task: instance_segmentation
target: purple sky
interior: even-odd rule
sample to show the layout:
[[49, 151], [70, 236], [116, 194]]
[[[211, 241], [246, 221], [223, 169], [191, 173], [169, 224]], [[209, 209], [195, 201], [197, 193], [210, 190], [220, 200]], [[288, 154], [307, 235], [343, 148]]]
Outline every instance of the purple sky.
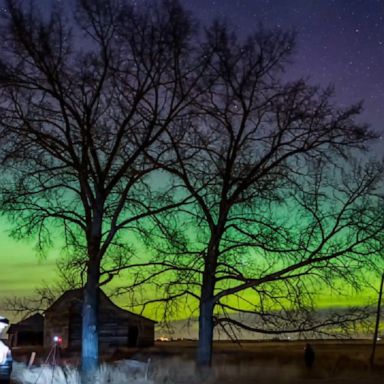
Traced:
[[[335, 85], [338, 102], [342, 105], [364, 100], [365, 109], [363, 120], [379, 131], [384, 132], [384, 0], [179, 0], [205, 24], [216, 18], [225, 19], [243, 35], [250, 33], [261, 23], [266, 27], [288, 29], [295, 28], [298, 33], [296, 54], [290, 72], [294, 78], [301, 77], [308, 78], [311, 83], [325, 86], [329, 84]], [[71, 6], [75, 0], [39, 0], [35, 2], [42, 8], [48, 8], [55, 1], [67, 6]], [[139, 5], [148, 4], [148, 0], [124, 0]], [[0, 0], [0, 7], [4, 1]]]
[[384, 0], [210, 0], [181, 0], [188, 7], [202, 20], [208, 21], [216, 17], [225, 18], [243, 34], [251, 33], [260, 22], [266, 27], [276, 27], [286, 29], [294, 28], [298, 31], [297, 47], [291, 72], [296, 77], [307, 77], [313, 84], [335, 85], [337, 98], [340, 104], [349, 104], [363, 99], [365, 103], [364, 121], [369, 123], [376, 129], [384, 134]]

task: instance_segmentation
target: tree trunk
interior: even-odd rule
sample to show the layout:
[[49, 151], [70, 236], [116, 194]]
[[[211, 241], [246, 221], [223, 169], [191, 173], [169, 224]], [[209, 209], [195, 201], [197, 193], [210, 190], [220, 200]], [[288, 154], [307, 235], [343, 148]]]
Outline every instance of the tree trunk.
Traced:
[[[201, 371], [210, 367], [212, 362], [213, 326], [214, 328], [213, 319], [214, 302], [213, 300], [215, 284], [215, 273], [216, 263], [210, 262], [206, 263], [203, 278], [202, 285], [199, 308], [199, 336], [197, 354], [197, 364]], [[208, 252], [208, 258], [215, 260]]]
[[199, 335], [197, 355], [197, 363], [200, 368], [207, 368], [211, 366], [212, 360], [213, 329], [213, 305], [212, 298], [208, 299], [205, 300], [201, 299], [200, 303], [199, 326]]
[[[199, 336], [197, 354], [197, 364], [200, 370], [204, 372], [207, 368], [211, 367], [212, 360], [213, 340], [213, 328], [214, 330], [213, 314], [215, 305], [214, 298], [214, 293], [216, 281], [216, 273], [218, 253], [221, 235], [223, 233], [222, 226], [215, 229], [217, 230], [212, 235], [209, 244], [205, 264], [200, 298], [199, 311]], [[225, 219], [220, 221], [225, 223]]]
[[384, 274], [383, 272], [381, 279], [380, 285], [379, 294], [377, 305], [376, 318], [374, 335], [373, 339], [372, 350], [370, 358], [370, 366], [373, 367], [374, 365], [375, 355], [377, 342], [379, 327], [380, 321], [381, 307], [381, 303], [383, 294], [384, 282]]
[[87, 282], [85, 286], [83, 295], [82, 340], [82, 383], [89, 383], [94, 382], [92, 378], [99, 365], [99, 354], [98, 331], [98, 316], [99, 294], [99, 268], [97, 264], [89, 261], [87, 276]]

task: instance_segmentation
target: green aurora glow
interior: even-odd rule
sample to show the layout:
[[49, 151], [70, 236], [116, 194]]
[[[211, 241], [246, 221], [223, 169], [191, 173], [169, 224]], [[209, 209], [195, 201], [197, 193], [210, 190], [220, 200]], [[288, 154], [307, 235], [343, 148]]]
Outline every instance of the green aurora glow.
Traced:
[[[28, 241], [18, 241], [8, 236], [9, 226], [4, 219], [0, 219], [0, 258], [1, 262], [0, 275], [0, 312], [11, 318], [11, 320], [15, 318], [13, 314], [5, 312], [1, 304], [5, 297], [30, 297], [33, 293], [35, 289], [40, 287], [45, 283], [53, 281], [57, 278], [57, 272], [56, 260], [59, 256], [59, 250], [52, 249], [44, 258], [38, 257], [34, 249], [34, 244], [32, 240]], [[315, 301], [319, 308], [323, 308], [355, 306], [374, 304], [377, 293], [372, 289], [365, 289], [360, 292], [355, 292], [349, 287], [345, 286], [343, 295], [332, 292], [324, 286], [319, 288], [319, 293], [316, 298]], [[144, 314], [156, 320], [156, 313], [149, 310]], [[127, 306], [123, 297], [115, 301], [122, 306]], [[375, 288], [379, 284], [379, 280], [372, 276], [372, 284]], [[189, 317], [190, 313], [179, 313], [178, 319]], [[112, 283], [112, 287], [117, 285], [122, 282], [117, 279]]]
[[[44, 281], [48, 282], [54, 279], [57, 272], [54, 251], [50, 252], [45, 259], [38, 258], [33, 248], [33, 242], [29, 241], [17, 241], [8, 236], [8, 232], [9, 228], [4, 219], [0, 220], [0, 310], [3, 314], [2, 301], [8, 297], [20, 297], [31, 296], [35, 288], [40, 287]], [[4, 313], [8, 316], [12, 318], [12, 314]]]

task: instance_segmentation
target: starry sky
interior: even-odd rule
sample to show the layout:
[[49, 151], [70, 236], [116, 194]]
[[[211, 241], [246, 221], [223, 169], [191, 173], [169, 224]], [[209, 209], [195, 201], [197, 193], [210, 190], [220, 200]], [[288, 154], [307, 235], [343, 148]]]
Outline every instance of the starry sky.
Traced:
[[[293, 78], [304, 77], [311, 83], [325, 86], [332, 84], [336, 89], [336, 99], [341, 106], [364, 100], [364, 112], [361, 118], [379, 132], [384, 134], [384, 0], [180, 0], [204, 25], [216, 18], [226, 19], [243, 36], [252, 32], [260, 23], [266, 27], [289, 29], [294, 29], [298, 32], [296, 52], [291, 66], [286, 76]], [[7, 236], [7, 224], [3, 218], [0, 222], [0, 302], [3, 297], [17, 295], [27, 295], [44, 280], [54, 279], [55, 271], [55, 249], [45, 260], [37, 259], [30, 242], [17, 243]], [[41, 0], [36, 1], [42, 9], [48, 9], [55, 0]], [[380, 142], [375, 146], [378, 156], [384, 148], [384, 142]], [[64, 7], [71, 7], [72, 0], [62, 1]], [[0, 0], [0, 12], [4, 12], [2, 0]], [[134, 0], [139, 5], [146, 1]]]
[[296, 52], [289, 73], [292, 78], [305, 77], [312, 83], [324, 86], [331, 84], [335, 86], [337, 99], [341, 105], [353, 103], [360, 100], [364, 100], [365, 111], [362, 118], [376, 129], [384, 132], [383, 122], [384, 111], [384, 0], [216, 0], [212, 1], [198, 0], [182, 0], [183, 3], [205, 22], [217, 17], [226, 19], [244, 35], [251, 33], [260, 23], [266, 27], [296, 30], [298, 34]]

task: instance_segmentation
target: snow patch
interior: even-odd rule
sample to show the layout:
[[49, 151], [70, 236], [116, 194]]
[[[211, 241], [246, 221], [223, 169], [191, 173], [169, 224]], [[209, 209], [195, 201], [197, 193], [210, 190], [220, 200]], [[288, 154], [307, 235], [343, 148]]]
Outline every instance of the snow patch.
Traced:
[[[25, 384], [81, 384], [79, 373], [76, 367], [66, 366], [62, 367], [49, 365], [35, 366], [29, 368], [23, 363], [14, 362], [13, 367], [12, 378], [16, 383]], [[132, 360], [117, 361], [113, 364], [102, 364], [97, 373], [95, 379], [94, 384], [103, 384], [107, 383], [116, 384], [152, 384], [154, 382], [148, 378], [148, 373], [150, 361], [146, 363]]]

